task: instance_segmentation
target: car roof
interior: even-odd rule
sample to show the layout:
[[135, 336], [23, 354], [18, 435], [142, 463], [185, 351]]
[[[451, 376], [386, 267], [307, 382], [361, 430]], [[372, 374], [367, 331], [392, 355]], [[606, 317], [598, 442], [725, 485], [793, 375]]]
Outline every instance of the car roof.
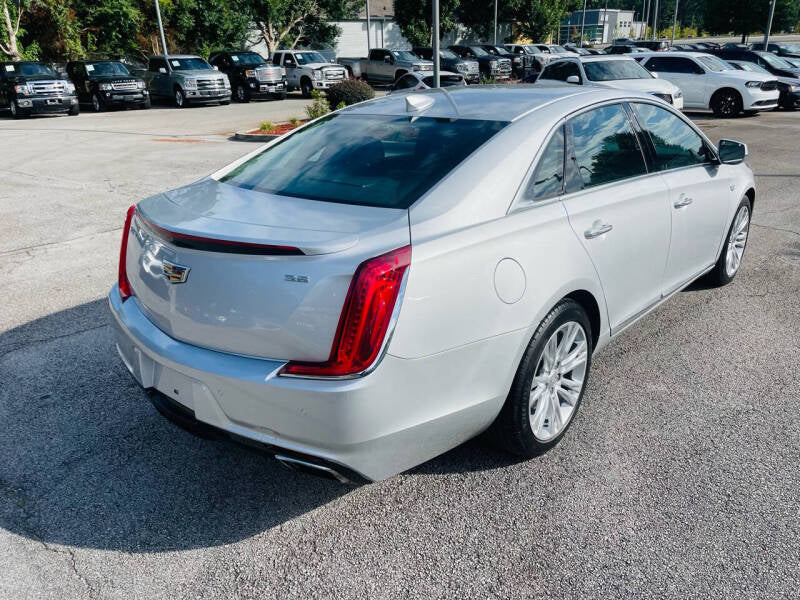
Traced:
[[712, 54], [705, 52], [668, 51], [658, 52], [653, 51], [642, 53], [642, 57], [658, 56], [661, 57], [677, 57], [681, 58], [692, 57], [698, 58], [699, 57], [705, 57], [720, 58]]
[[186, 54], [172, 54], [166, 55], [160, 54], [158, 55], [151, 55], [150, 58], [153, 59], [162, 59], [166, 58], [177, 59], [198, 58], [202, 58], [198, 55]]
[[[574, 57], [582, 62], [592, 62], [615, 61], [629, 61], [638, 62], [634, 59], [624, 55], [610, 55], [577, 55]], [[560, 60], [569, 60], [566, 57]]]
[[[558, 82], [544, 84], [528, 85], [467, 86], [454, 88], [432, 89], [413, 93], [424, 95], [434, 101], [419, 116], [443, 118], [463, 118], [483, 120], [512, 121], [539, 109], [556, 103], [565, 110], [604, 100], [622, 99], [637, 96], [650, 97], [646, 95], [619, 89], [576, 86]], [[342, 109], [347, 114], [370, 114], [408, 116], [409, 110], [405, 100], [410, 96], [389, 95]]]

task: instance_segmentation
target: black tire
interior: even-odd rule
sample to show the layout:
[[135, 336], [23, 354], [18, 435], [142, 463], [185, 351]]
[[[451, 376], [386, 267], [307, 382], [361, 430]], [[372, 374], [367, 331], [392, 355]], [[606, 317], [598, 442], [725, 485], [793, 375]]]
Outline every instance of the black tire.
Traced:
[[152, 104], [150, 98], [147, 98], [143, 103], [140, 108], [143, 109], [150, 109]]
[[[522, 358], [503, 408], [488, 432], [490, 437], [496, 445], [513, 454], [524, 457], [532, 457], [542, 454], [557, 444], [569, 428], [579, 408], [588, 380], [591, 364], [591, 357], [593, 349], [591, 325], [585, 310], [573, 299], [563, 299], [551, 310], [541, 323], [534, 334]], [[538, 440], [531, 429], [531, 409], [529, 402], [534, 375], [548, 341], [562, 326], [570, 322], [575, 322], [583, 328], [587, 346], [583, 384], [568, 421], [556, 436], [546, 441]]]
[[69, 108], [68, 113], [69, 116], [78, 116], [80, 113], [80, 108], [79, 104], [76, 104]]
[[221, 107], [222, 106], [226, 106], [230, 104], [232, 102], [229, 100], [224, 100], [220, 102]]
[[[740, 203], [735, 212], [732, 220], [727, 232], [720, 255], [717, 262], [713, 268], [704, 278], [706, 283], [711, 286], [718, 287], [726, 285], [732, 281], [738, 273], [746, 250], [746, 246], [749, 235], [749, 227], [752, 216], [752, 203], [746, 195]], [[739, 261], [732, 273], [728, 270], [728, 254], [729, 246], [732, 242], [732, 235], [734, 228], [737, 224], [737, 219], [740, 213], [744, 208], [747, 212], [747, 229], [745, 232], [742, 251]]]
[[244, 103], [248, 103], [250, 100], [250, 95], [249, 91], [246, 87], [241, 84], [238, 84], [235, 89], [234, 96], [237, 102]]
[[713, 113], [716, 117], [727, 118], [737, 117], [743, 110], [743, 102], [741, 94], [737, 91], [732, 89], [723, 89], [716, 92], [712, 97], [710, 104]]
[[173, 94], [173, 101], [175, 106], [180, 109], [184, 108], [186, 105], [186, 99], [184, 91], [179, 87], [175, 87]]
[[105, 110], [102, 99], [98, 95], [97, 93], [93, 93], [91, 99], [92, 107], [93, 111], [99, 113]]
[[9, 106], [10, 113], [13, 119], [19, 119], [26, 118], [28, 115], [19, 108], [15, 100], [11, 100]]
[[408, 71], [406, 70], [401, 69], [397, 71], [396, 71], [394, 79], [395, 82], [401, 77], [408, 73]]
[[286, 92], [280, 92], [282, 93], [277, 93], [272, 95], [273, 100], [284, 100], [288, 97]]
[[301, 93], [304, 98], [312, 98], [312, 93], [313, 87], [310, 80], [306, 76], [301, 79], [300, 85]]
[[785, 110], [790, 111], [796, 111], [796, 106], [794, 101], [790, 95], [786, 94], [780, 106]]

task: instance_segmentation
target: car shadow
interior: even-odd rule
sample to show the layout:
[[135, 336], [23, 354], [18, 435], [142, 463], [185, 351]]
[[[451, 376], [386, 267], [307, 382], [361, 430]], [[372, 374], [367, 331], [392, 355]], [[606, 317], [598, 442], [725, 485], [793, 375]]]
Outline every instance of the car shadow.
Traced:
[[248, 538], [310, 511], [352, 491], [353, 487], [287, 470], [269, 456], [230, 443], [201, 440], [181, 430], [160, 416], [120, 361], [115, 349], [106, 299], [63, 310], [0, 334], [0, 528], [41, 542], [131, 552], [154, 552], [216, 546]]

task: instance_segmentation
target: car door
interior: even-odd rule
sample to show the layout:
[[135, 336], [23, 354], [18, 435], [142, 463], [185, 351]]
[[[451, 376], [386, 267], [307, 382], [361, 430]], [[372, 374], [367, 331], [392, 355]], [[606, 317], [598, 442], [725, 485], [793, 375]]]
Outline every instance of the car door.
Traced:
[[670, 243], [670, 213], [668, 207], [668, 189], [662, 178], [649, 173], [640, 141], [623, 104], [616, 103], [589, 109], [567, 120], [566, 194], [563, 200], [572, 228], [592, 261], [602, 284], [612, 333], [616, 333], [661, 299], [661, 285]]
[[669, 189], [668, 206], [671, 224], [670, 249], [663, 280], [662, 293], [667, 295], [687, 284], [715, 262], [728, 219], [732, 180], [724, 175], [720, 167], [711, 160], [712, 154], [705, 141], [684, 119], [666, 108], [654, 104], [637, 102], [631, 104], [635, 117], [646, 135], [654, 169], [659, 173]]
[[166, 59], [150, 58], [148, 65], [148, 72], [147, 72], [150, 94], [158, 96], [164, 96], [168, 94], [165, 91], [168, 86], [168, 73], [161, 73], [161, 69], [167, 70]]
[[681, 89], [684, 97], [684, 106], [689, 106], [697, 108], [708, 108], [707, 88], [707, 79], [704, 75], [705, 71], [690, 58], [667, 56], [654, 56], [644, 60], [644, 66], [652, 72], [657, 73], [660, 77], [673, 83]]

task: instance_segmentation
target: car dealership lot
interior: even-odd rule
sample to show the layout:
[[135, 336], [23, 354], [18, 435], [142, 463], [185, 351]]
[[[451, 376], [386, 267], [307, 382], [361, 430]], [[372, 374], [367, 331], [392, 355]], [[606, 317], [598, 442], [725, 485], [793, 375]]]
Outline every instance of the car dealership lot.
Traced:
[[179, 110], [171, 109], [1, 122], [0, 194], [0, 508], [0, 597], [532, 597], [774, 597], [794, 595], [799, 577], [800, 428], [797, 341], [800, 337], [800, 214], [796, 192], [800, 179], [796, 143], [800, 113], [772, 113], [727, 121], [695, 115], [714, 142], [724, 136], [748, 142], [758, 187], [751, 237], [742, 271], [731, 286], [710, 290], [695, 284], [638, 324], [597, 357], [583, 406], [569, 434], [554, 450], [538, 459], [518, 463], [477, 440], [388, 481], [355, 488], [286, 471], [271, 459], [242, 448], [193, 439], [157, 414], [114, 353], [105, 295], [116, 276], [119, 236], [125, 209], [144, 196], [188, 183], [256, 147], [228, 140], [231, 132], [303, 114], [301, 99], [279, 102]]

